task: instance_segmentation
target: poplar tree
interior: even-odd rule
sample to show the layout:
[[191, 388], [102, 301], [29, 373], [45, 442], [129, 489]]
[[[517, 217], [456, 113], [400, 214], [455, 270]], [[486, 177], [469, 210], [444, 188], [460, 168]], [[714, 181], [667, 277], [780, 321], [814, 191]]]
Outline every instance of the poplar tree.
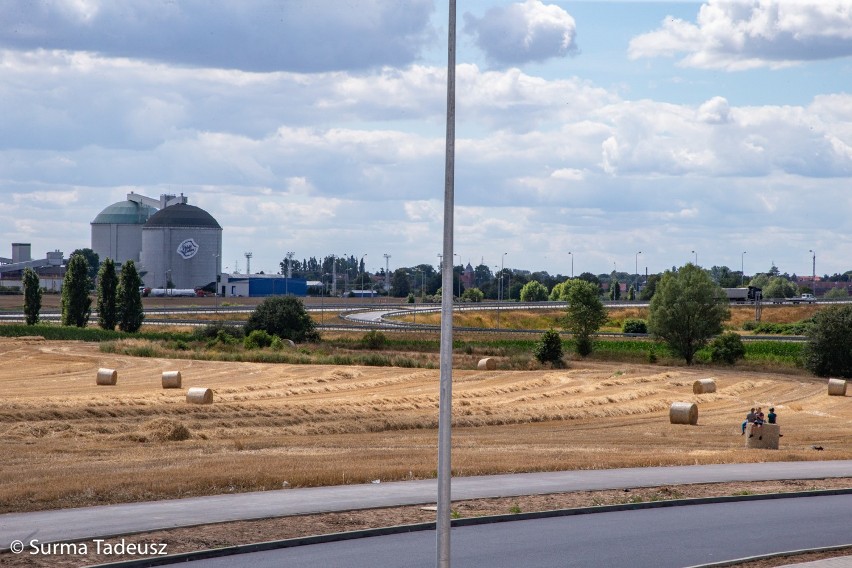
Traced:
[[110, 330], [114, 330], [117, 323], [117, 307], [116, 303], [117, 299], [116, 295], [117, 291], [118, 281], [114, 261], [107, 257], [101, 264], [98, 273], [98, 281], [97, 286], [98, 296], [97, 301], [98, 323], [101, 328]]
[[62, 308], [61, 321], [62, 325], [69, 326], [86, 327], [91, 313], [91, 300], [89, 293], [91, 286], [91, 280], [89, 276], [89, 263], [82, 254], [72, 254], [66, 266], [66, 272], [63, 282], [61, 301]]
[[34, 325], [39, 322], [41, 305], [42, 305], [42, 292], [38, 275], [32, 268], [25, 268], [23, 275], [24, 299], [24, 312], [27, 325]]
[[138, 331], [141, 327], [144, 316], [140, 289], [142, 282], [136, 269], [135, 264], [132, 260], [128, 260], [122, 266], [116, 294], [116, 307], [118, 326], [121, 331], [132, 332]]

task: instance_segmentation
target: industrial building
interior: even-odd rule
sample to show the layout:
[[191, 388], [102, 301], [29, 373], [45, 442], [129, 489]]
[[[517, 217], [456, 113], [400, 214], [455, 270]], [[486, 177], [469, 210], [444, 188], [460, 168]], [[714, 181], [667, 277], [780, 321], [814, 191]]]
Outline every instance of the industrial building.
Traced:
[[288, 278], [284, 275], [248, 274], [222, 274], [220, 294], [224, 296], [233, 297], [262, 297], [282, 295], [287, 295], [303, 297], [307, 295], [308, 282], [304, 279], [296, 278]]
[[21, 289], [23, 272], [27, 267], [35, 270], [39, 276], [39, 283], [42, 288], [52, 291], [60, 291], [65, 274], [63, 253], [57, 250], [53, 252], [48, 252], [44, 259], [31, 259], [31, 243], [12, 243], [12, 258], [6, 258], [0, 257], [0, 287]]
[[163, 195], [157, 200], [131, 192], [125, 201], [112, 204], [99, 213], [91, 223], [91, 248], [101, 259], [110, 258], [119, 264], [133, 259], [146, 288], [176, 288], [187, 289], [214, 286], [221, 271], [222, 243], [222, 227], [209, 213], [200, 208], [188, 204], [185, 196]]

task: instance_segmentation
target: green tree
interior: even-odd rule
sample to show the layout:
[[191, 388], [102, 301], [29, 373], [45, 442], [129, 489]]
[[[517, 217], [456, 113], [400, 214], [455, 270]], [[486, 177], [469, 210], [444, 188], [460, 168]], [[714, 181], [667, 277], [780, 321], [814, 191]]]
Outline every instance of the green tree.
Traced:
[[567, 300], [567, 289], [571, 280], [567, 280], [553, 286], [549, 296], [549, 300], [554, 301], [563, 301]]
[[614, 273], [610, 282], [609, 299], [615, 301], [620, 300], [621, 295], [620, 284]]
[[598, 292], [598, 286], [593, 283], [582, 280], [576, 279], [567, 281], [567, 290], [566, 299], [568, 303], [566, 318], [566, 328], [574, 335], [576, 352], [581, 356], [585, 356], [591, 353], [593, 346], [591, 337], [607, 320], [606, 309], [600, 299]]
[[133, 261], [129, 260], [122, 264], [116, 291], [116, 316], [119, 329], [123, 331], [132, 333], [138, 331], [141, 327], [144, 317], [142, 301], [140, 290], [142, 283]]
[[722, 332], [722, 324], [730, 315], [727, 299], [723, 291], [703, 269], [690, 263], [675, 271], [668, 271], [664, 274], [650, 303], [649, 328], [650, 332], [665, 341], [673, 351], [683, 357], [688, 365], [692, 363], [696, 352], [714, 336]]
[[741, 338], [737, 333], [729, 332], [718, 336], [709, 344], [711, 360], [716, 363], [722, 362], [733, 365], [737, 360], [745, 357], [746, 351]]
[[789, 298], [795, 296], [797, 291], [796, 285], [792, 282], [780, 276], [770, 277], [765, 286], [762, 287], [763, 298]]
[[484, 294], [479, 288], [475, 288], [464, 289], [461, 300], [468, 302], [481, 302], [484, 298]]
[[643, 301], [650, 301], [656, 293], [656, 287], [660, 280], [661, 276], [657, 274], [653, 274], [648, 277], [647, 281], [640, 292], [639, 299]]
[[89, 263], [82, 254], [72, 254], [68, 261], [62, 289], [61, 302], [62, 311], [61, 320], [62, 325], [69, 326], [86, 327], [91, 313], [91, 300], [89, 293], [91, 286], [91, 280], [89, 276]]
[[411, 290], [409, 279], [409, 270], [404, 268], [399, 268], [392, 273], [391, 280], [391, 286], [390, 295], [400, 298], [408, 296], [408, 295]]
[[320, 337], [311, 318], [305, 309], [302, 301], [294, 297], [272, 297], [264, 300], [251, 314], [245, 326], [245, 332], [248, 336], [252, 331], [259, 329], [283, 339], [289, 339], [295, 342], [318, 341]]
[[97, 301], [98, 323], [101, 328], [110, 330], [114, 330], [118, 322], [117, 313], [117, 291], [118, 281], [114, 261], [108, 257], [101, 265], [98, 273], [97, 286]]
[[850, 296], [845, 288], [832, 288], [824, 294], [824, 299], [846, 299]]
[[539, 302], [548, 300], [548, 290], [546, 286], [535, 280], [531, 280], [524, 285], [520, 293], [520, 300], [523, 302]]
[[807, 333], [808, 339], [804, 354], [804, 363], [806, 368], [817, 376], [834, 376], [848, 378], [852, 378], [852, 305], [845, 304], [841, 306], [831, 306], [820, 310], [813, 317], [813, 324]]
[[90, 248], [75, 249], [69, 257], [78, 254], [83, 255], [87, 260], [89, 268], [88, 273], [90, 285], [89, 291], [94, 290], [94, 284], [99, 271], [100, 260], [99, 255]]
[[562, 341], [559, 333], [552, 329], [550, 329], [543, 333], [541, 337], [534, 347], [534, 355], [539, 362], [544, 363], [549, 362], [555, 367], [562, 367], [563, 350]]
[[42, 292], [38, 275], [35, 271], [30, 268], [25, 268], [23, 275], [24, 301], [24, 312], [27, 325], [34, 325], [39, 322], [41, 306], [42, 306]]

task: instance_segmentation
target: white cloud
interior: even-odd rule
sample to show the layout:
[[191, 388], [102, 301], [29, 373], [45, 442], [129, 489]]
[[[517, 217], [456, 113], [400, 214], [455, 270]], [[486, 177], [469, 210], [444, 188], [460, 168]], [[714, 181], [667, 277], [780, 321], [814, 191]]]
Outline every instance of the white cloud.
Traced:
[[709, 0], [700, 9], [695, 23], [669, 17], [662, 22], [662, 27], [652, 32], [635, 37], [630, 41], [629, 56], [634, 59], [646, 57], [662, 57], [685, 54], [680, 63], [685, 66], [710, 69], [741, 70], [763, 67], [778, 68], [806, 61], [852, 56], [852, 3], [844, 0]]
[[479, 18], [469, 13], [464, 14], [464, 32], [476, 37], [476, 43], [485, 53], [489, 60], [499, 65], [517, 65], [532, 61], [541, 61], [555, 57], [560, 57], [577, 52], [575, 22], [570, 14], [555, 4], [545, 4], [539, 0], [527, 0], [504, 7], [490, 8], [483, 17]]
[[405, 65], [415, 60], [423, 46], [436, 33], [429, 26], [429, 18], [434, 8], [432, 0], [408, 0], [402, 5], [396, 0], [360, 0], [356, 2], [342, 2], [338, 0], [258, 0], [246, 3], [223, 0], [123, 0], [119, 2], [99, 2], [80, 0], [55, 0], [51, 2], [32, 2], [28, 0], [7, 0], [0, 4], [0, 46], [24, 50], [41, 48], [99, 53], [106, 56], [136, 58], [200, 67], [213, 67], [259, 71], [285, 70], [312, 72], [340, 69], [365, 69], [385, 65]]

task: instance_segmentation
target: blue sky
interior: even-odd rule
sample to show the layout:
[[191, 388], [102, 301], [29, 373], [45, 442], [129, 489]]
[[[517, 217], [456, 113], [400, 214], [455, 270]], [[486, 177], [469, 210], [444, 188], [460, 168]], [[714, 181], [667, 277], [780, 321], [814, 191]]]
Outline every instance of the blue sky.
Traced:
[[[287, 250], [300, 259], [328, 254], [366, 255], [367, 270], [402, 266], [436, 262], [441, 251], [447, 2], [427, 0], [257, 0], [243, 3], [207, 1], [8, 0], [0, 7], [0, 256], [11, 256], [11, 242], [32, 242], [34, 255], [89, 246], [91, 219], [132, 190], [152, 196], [182, 192], [224, 226], [224, 267], [245, 269], [244, 251], [252, 251], [252, 270], [276, 271]], [[779, 0], [684, 2], [603, 2], [459, 0], [455, 249], [464, 262], [506, 266], [564, 274], [586, 272], [661, 271], [696, 259], [704, 266], [725, 265], [753, 274], [777, 265], [782, 272], [810, 274], [813, 250], [818, 274], [852, 270], [852, 191], [852, 4], [844, 0]]]

